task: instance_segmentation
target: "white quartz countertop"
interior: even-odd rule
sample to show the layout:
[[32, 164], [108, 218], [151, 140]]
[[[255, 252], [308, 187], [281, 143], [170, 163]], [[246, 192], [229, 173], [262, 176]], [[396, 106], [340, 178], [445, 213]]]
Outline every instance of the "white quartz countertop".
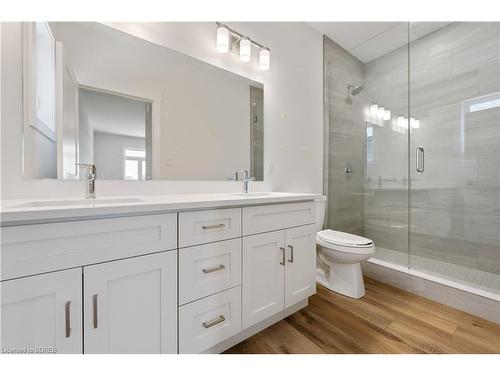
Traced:
[[320, 198], [321, 195], [313, 194], [274, 192], [257, 192], [248, 194], [238, 193], [182, 194], [108, 197], [104, 197], [91, 200], [76, 198], [49, 199], [9, 200], [1, 201], [0, 213], [2, 226], [44, 222], [51, 222], [111, 216], [120, 216], [201, 209], [219, 208], [291, 202], [308, 201]]

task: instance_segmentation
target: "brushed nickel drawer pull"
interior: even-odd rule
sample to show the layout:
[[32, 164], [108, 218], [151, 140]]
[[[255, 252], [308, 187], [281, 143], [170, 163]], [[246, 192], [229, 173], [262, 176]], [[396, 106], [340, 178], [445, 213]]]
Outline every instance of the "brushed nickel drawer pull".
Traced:
[[204, 322], [202, 323], [204, 328], [207, 329], [220, 323], [224, 322], [227, 319], [222, 315], [219, 316], [219, 317], [209, 322]]
[[65, 337], [68, 338], [70, 337], [71, 331], [70, 312], [71, 301], [67, 301], [65, 304]]
[[294, 263], [294, 249], [292, 245], [288, 245], [288, 247], [289, 247], [291, 251], [291, 255], [289, 260], [288, 261], [288, 262], [293, 263]]
[[286, 266], [285, 265], [285, 253], [286, 251], [284, 247], [280, 247], [280, 248], [282, 252], [282, 262], [281, 260], [280, 265]]
[[202, 269], [202, 272], [206, 274], [218, 271], [224, 270], [226, 267], [222, 264], [218, 266], [213, 268], [207, 269]]
[[219, 223], [221, 224], [208, 225], [204, 225], [203, 224], [202, 229], [206, 230], [220, 228], [224, 228], [226, 225], [223, 223]]
[[98, 327], [97, 307], [97, 302], [98, 296], [99, 295], [95, 294], [93, 296], [93, 325], [94, 329], [97, 329]]

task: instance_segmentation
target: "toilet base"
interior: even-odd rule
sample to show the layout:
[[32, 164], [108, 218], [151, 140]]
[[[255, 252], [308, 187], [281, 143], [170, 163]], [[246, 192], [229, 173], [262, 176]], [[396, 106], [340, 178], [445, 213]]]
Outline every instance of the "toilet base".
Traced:
[[325, 272], [323, 271], [317, 273], [317, 282], [321, 285], [333, 291], [349, 297], [358, 299], [365, 295], [365, 290], [360, 263], [350, 264], [330, 263], [327, 265], [329, 269]]

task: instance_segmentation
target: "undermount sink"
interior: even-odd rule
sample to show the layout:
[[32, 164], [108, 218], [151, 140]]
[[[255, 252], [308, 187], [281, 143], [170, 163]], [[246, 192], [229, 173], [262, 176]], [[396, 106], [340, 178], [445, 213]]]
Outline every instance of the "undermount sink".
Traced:
[[245, 197], [264, 197], [269, 196], [272, 194], [268, 192], [251, 192], [249, 193], [233, 193], [230, 195]]
[[21, 208], [27, 208], [31, 207], [36, 208], [50, 207], [61, 206], [80, 206], [84, 205], [86, 206], [107, 205], [105, 204], [136, 203], [143, 202], [143, 200], [136, 198], [114, 198], [112, 199], [87, 199], [71, 200], [49, 201], [40, 201], [28, 202], [17, 205], [12, 207]]

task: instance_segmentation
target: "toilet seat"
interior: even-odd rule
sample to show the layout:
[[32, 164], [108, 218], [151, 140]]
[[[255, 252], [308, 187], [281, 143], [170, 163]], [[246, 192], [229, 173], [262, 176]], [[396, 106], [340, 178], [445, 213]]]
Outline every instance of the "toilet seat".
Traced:
[[317, 238], [325, 242], [333, 244], [337, 244], [342, 246], [355, 247], [368, 247], [373, 245], [373, 241], [369, 239], [360, 236], [338, 231], [327, 229], [317, 233]]
[[356, 254], [371, 254], [375, 252], [374, 248], [374, 244], [372, 240], [359, 236], [343, 232], [336, 231], [328, 229], [318, 232], [316, 238], [316, 242], [323, 247], [342, 252]]

